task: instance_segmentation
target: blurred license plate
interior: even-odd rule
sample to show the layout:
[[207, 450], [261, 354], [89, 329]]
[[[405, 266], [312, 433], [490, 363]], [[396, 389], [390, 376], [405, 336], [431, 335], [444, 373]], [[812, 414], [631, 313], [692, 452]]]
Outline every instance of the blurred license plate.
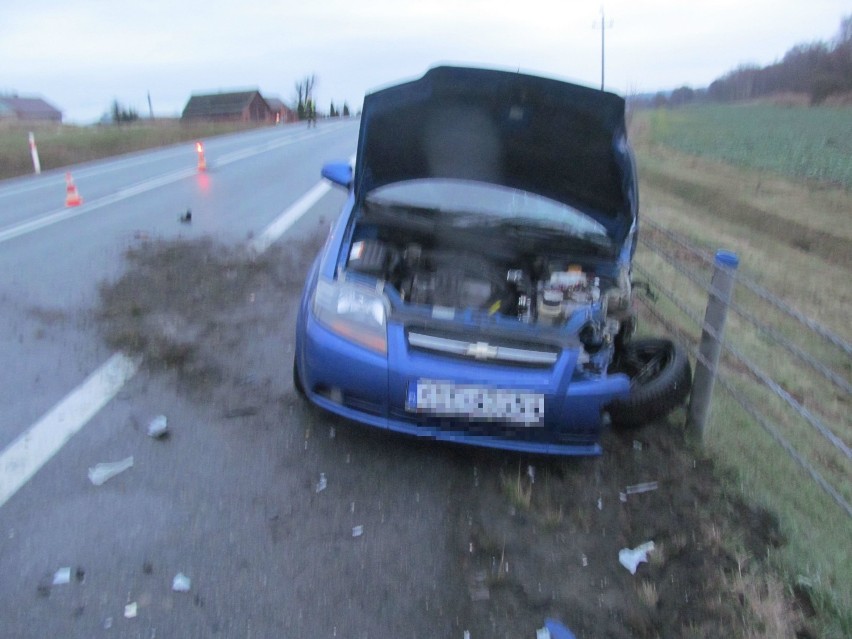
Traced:
[[409, 386], [406, 411], [431, 414], [439, 416], [460, 417], [477, 421], [509, 422], [529, 426], [541, 425], [544, 417], [544, 394], [526, 391], [493, 388], [474, 385], [458, 384], [446, 381], [419, 380]]

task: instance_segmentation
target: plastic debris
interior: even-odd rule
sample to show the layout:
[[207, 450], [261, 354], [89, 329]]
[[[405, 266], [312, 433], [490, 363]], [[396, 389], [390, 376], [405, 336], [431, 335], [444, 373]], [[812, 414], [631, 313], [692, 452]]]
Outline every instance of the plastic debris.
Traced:
[[113, 623], [113, 618], [111, 617], [107, 617], [104, 621], [103, 625], [104, 629], [108, 630], [112, 627]]
[[327, 479], [325, 473], [320, 473], [320, 478], [316, 485], [315, 490], [317, 493], [321, 492], [327, 488]]
[[587, 567], [588, 565], [588, 560], [586, 555], [582, 553], [581, 558], [581, 563], [583, 567]]
[[530, 479], [531, 484], [534, 484], [535, 480], [535, 470], [534, 466], [530, 465], [528, 465], [527, 474]]
[[600, 496], [597, 501], [597, 507], [599, 511], [602, 511], [603, 507], [603, 504], [602, 499]]
[[166, 415], [157, 415], [149, 424], [147, 432], [148, 436], [157, 439], [164, 438], [168, 433], [168, 421]]
[[364, 528], [362, 524], [357, 526], [352, 527], [352, 537], [355, 538], [359, 537], [363, 535]]
[[619, 493], [619, 498], [621, 502], [627, 502], [627, 496], [633, 494], [639, 494], [656, 490], [660, 487], [657, 481], [653, 481], [651, 482], [646, 482], [633, 485], [627, 486], [624, 491]]
[[463, 639], [471, 639], [471, 636], [469, 631], [467, 630], [465, 630], [463, 634]]
[[101, 463], [89, 468], [88, 473], [89, 480], [98, 487], [110, 479], [133, 466], [133, 456], [129, 456], [123, 460], [115, 462]]
[[137, 602], [133, 602], [126, 605], [124, 611], [124, 617], [129, 619], [137, 616]]
[[191, 580], [184, 574], [179, 572], [173, 579], [172, 590], [176, 592], [189, 592], [191, 585]]
[[643, 448], [643, 443], [637, 440], [633, 440], [633, 449], [636, 451], [641, 451]]
[[537, 631], [537, 636], [536, 639], [576, 639], [576, 636], [566, 627], [560, 622], [556, 620], [547, 618], [545, 621], [545, 626], [543, 630], [548, 634], [540, 635], [538, 634], [541, 630]]
[[647, 557], [647, 553], [654, 550], [654, 541], [648, 541], [633, 549], [624, 548], [619, 551], [619, 561], [631, 574], [635, 574], [639, 563], [648, 561]]
[[52, 585], [64, 585], [70, 583], [71, 577], [71, 567], [63, 567], [56, 571], [53, 578]]

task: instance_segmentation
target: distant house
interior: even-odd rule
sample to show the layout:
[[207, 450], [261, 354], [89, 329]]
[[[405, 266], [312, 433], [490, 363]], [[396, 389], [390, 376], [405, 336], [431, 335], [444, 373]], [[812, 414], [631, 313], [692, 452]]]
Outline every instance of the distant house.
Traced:
[[288, 107], [284, 102], [277, 98], [267, 97], [265, 99], [273, 114], [274, 122], [276, 123], [285, 123], [294, 122], [298, 119], [297, 114], [294, 110]]
[[249, 122], [275, 122], [275, 117], [267, 102], [261, 95], [258, 90], [250, 91], [196, 95], [191, 96], [182, 113], [182, 120], [200, 119], [220, 121]]
[[62, 122], [62, 112], [40, 98], [32, 98], [0, 95], [0, 120], [10, 120], [30, 122]]

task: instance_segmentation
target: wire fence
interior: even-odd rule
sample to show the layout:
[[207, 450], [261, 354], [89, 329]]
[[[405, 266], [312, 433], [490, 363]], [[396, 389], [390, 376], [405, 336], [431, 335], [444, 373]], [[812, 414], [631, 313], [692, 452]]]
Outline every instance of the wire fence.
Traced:
[[[704, 366], [724, 390], [851, 519], [849, 478], [852, 473], [852, 451], [848, 443], [850, 431], [848, 408], [852, 387], [848, 378], [852, 365], [852, 345], [841, 336], [796, 309], [744, 274], [730, 270], [734, 283], [734, 299], [725, 305], [731, 315], [726, 337], [723, 316], [720, 330], [707, 320], [702, 308], [721, 296], [710, 276], [721, 267], [715, 256], [694, 245], [687, 239], [645, 218], [640, 241], [647, 259], [636, 259], [634, 269], [663, 299], [658, 303], [650, 297], [640, 298], [651, 314], [669, 330], [689, 351], [699, 366]], [[719, 362], [707, 360], [698, 345], [709, 337], [722, 347]]]

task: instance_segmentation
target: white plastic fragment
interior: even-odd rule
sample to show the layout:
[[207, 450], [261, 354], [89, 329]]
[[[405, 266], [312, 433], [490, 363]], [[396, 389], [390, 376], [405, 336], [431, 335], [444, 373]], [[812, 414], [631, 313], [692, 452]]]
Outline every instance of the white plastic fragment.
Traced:
[[96, 486], [100, 486], [108, 480], [133, 466], [133, 456], [129, 456], [123, 460], [115, 462], [101, 463], [89, 468], [88, 472], [88, 476], [91, 482]]
[[536, 630], [536, 639], [551, 639], [551, 635], [550, 630], [544, 627]]
[[189, 592], [191, 585], [191, 580], [187, 576], [182, 573], [179, 573], [174, 576], [172, 587], [172, 590], [176, 592]]
[[471, 639], [471, 636], [469, 631], [467, 630], [465, 630], [463, 634], [463, 639]]
[[625, 493], [628, 495], [633, 494], [637, 494], [657, 490], [659, 486], [657, 481], [651, 481], [628, 486], [625, 489]]
[[327, 479], [325, 473], [320, 473], [320, 477], [318, 482], [315, 487], [315, 491], [318, 493], [321, 492], [327, 488]]
[[352, 527], [352, 537], [355, 538], [359, 537], [363, 535], [364, 528], [362, 524], [357, 526]]
[[137, 617], [137, 602], [133, 602], [126, 605], [124, 611], [124, 617], [129, 619]]
[[104, 629], [108, 630], [112, 627], [113, 623], [113, 618], [111, 617], [106, 617], [103, 624]]
[[57, 570], [54, 575], [52, 585], [64, 585], [70, 583], [71, 573], [71, 567], [64, 567]]
[[147, 434], [151, 437], [156, 439], [164, 437], [168, 432], [168, 421], [166, 415], [157, 415], [149, 424]]
[[648, 561], [647, 557], [647, 553], [654, 550], [654, 541], [648, 541], [633, 549], [624, 548], [619, 551], [619, 563], [626, 568], [631, 574], [635, 574], [639, 563]]
[[534, 484], [535, 480], [535, 470], [534, 466], [530, 465], [528, 465], [527, 474], [530, 479], [530, 483]]
[[600, 496], [597, 501], [597, 508], [602, 511], [603, 507], [603, 504], [602, 499]]
[[587, 567], [588, 565], [588, 560], [586, 555], [582, 553], [581, 558], [581, 563], [583, 567]]

